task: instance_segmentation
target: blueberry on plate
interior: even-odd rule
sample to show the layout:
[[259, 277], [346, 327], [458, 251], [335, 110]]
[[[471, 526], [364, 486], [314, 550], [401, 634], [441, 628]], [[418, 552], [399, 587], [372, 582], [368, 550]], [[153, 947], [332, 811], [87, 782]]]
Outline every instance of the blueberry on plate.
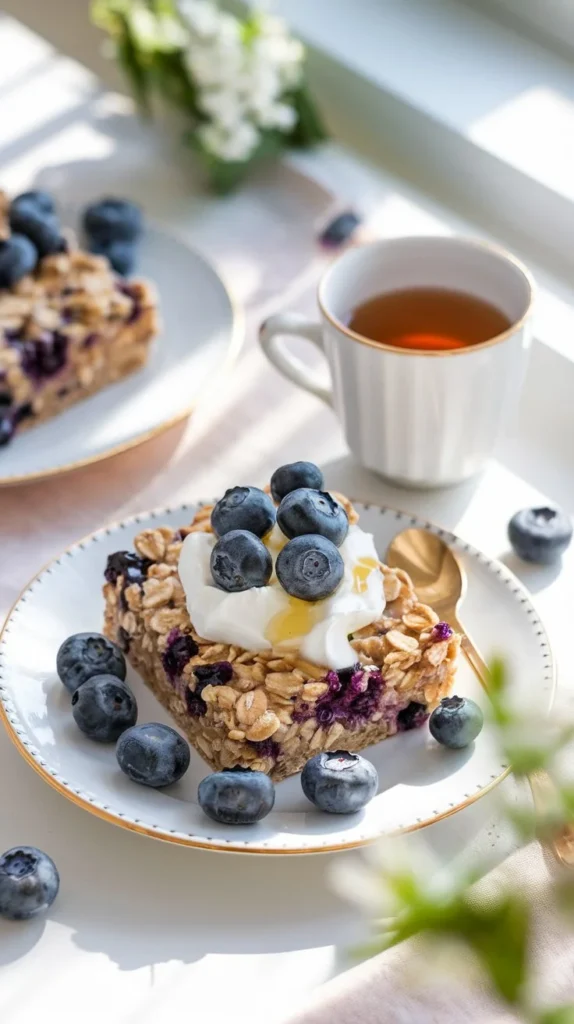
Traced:
[[454, 749], [459, 749], [469, 746], [479, 734], [483, 725], [483, 714], [481, 709], [472, 699], [456, 696], [441, 699], [440, 705], [432, 713], [429, 720], [429, 730], [436, 741], [445, 746]]
[[9, 213], [10, 226], [13, 233], [26, 236], [35, 246], [40, 257], [62, 251], [63, 242], [59, 220], [55, 214], [43, 212], [33, 200], [21, 201], [11, 205]]
[[508, 526], [508, 535], [511, 545], [518, 556], [526, 561], [542, 564], [550, 564], [558, 560], [570, 544], [573, 530], [570, 518], [558, 508], [541, 507], [520, 510], [511, 519]]
[[35, 269], [38, 259], [38, 252], [32, 241], [23, 235], [13, 234], [9, 238], [0, 241], [0, 288], [10, 288], [26, 275], [30, 273]]
[[55, 205], [54, 200], [51, 194], [43, 190], [31, 190], [20, 194], [13, 199], [11, 206], [16, 207], [21, 204], [32, 205], [43, 215], [55, 214]]
[[114, 240], [109, 242], [102, 242], [96, 241], [90, 242], [89, 251], [96, 255], [105, 256], [116, 273], [122, 276], [128, 276], [132, 274], [135, 268], [137, 259], [137, 249], [134, 241], [118, 240]]
[[84, 212], [83, 225], [86, 233], [91, 240], [103, 243], [119, 241], [135, 242], [143, 231], [143, 218], [141, 209], [137, 204], [125, 199], [114, 197], [106, 197], [87, 206]]
[[46, 911], [53, 903], [59, 891], [60, 879], [55, 864], [49, 856], [36, 848], [28, 846], [13, 847], [0, 856], [0, 917], [12, 920], [26, 920]]
[[149, 723], [129, 728], [121, 735], [116, 747], [117, 762], [122, 771], [133, 781], [146, 786], [157, 788], [165, 787], [179, 780], [186, 772], [190, 763], [190, 749], [188, 743], [171, 727], [158, 723]]
[[252, 824], [264, 818], [272, 810], [275, 799], [275, 788], [270, 778], [262, 772], [239, 767], [213, 773], [202, 780], [198, 789], [198, 801], [205, 814], [217, 822], [230, 825], [241, 825]]
[[315, 601], [327, 598], [337, 589], [344, 575], [344, 565], [342, 557], [334, 544], [323, 536], [313, 534], [296, 537], [288, 542], [278, 555], [275, 567], [278, 579], [282, 586], [291, 596], [308, 601]]
[[275, 523], [276, 515], [275, 507], [269, 495], [256, 487], [235, 487], [227, 490], [223, 496], [214, 506], [211, 517], [211, 524], [216, 534], [220, 537], [232, 530], [246, 530], [261, 538], [272, 529]]
[[321, 752], [307, 761], [302, 771], [301, 782], [304, 794], [319, 809], [328, 813], [341, 814], [349, 814], [360, 810], [373, 798], [378, 788], [378, 774], [373, 764], [360, 755], [343, 751]]
[[225, 534], [217, 541], [211, 553], [210, 566], [213, 580], [219, 588], [228, 592], [238, 592], [247, 590], [253, 587], [262, 587], [267, 584], [271, 576], [273, 566], [270, 552], [258, 537], [246, 530], [237, 529]]
[[90, 739], [103, 743], [116, 742], [121, 734], [136, 723], [138, 711], [136, 699], [127, 684], [113, 675], [99, 675], [91, 678], [82, 684], [72, 695], [72, 714], [77, 725]]
[[68, 638], [61, 646], [57, 655], [57, 671], [63, 685], [72, 693], [89, 679], [102, 674], [114, 676], [123, 681], [126, 676], [126, 661], [120, 649], [111, 641], [99, 633], [79, 633]]
[[298, 461], [278, 468], [272, 475], [270, 484], [272, 497], [278, 504], [290, 492], [300, 488], [309, 488], [320, 490], [323, 486], [323, 475], [318, 467], [314, 463], [303, 461]]
[[341, 545], [347, 535], [349, 526], [347, 514], [343, 508], [329, 493], [305, 487], [290, 492], [282, 500], [277, 511], [277, 522], [283, 533], [290, 538], [307, 534], [321, 534], [337, 546]]

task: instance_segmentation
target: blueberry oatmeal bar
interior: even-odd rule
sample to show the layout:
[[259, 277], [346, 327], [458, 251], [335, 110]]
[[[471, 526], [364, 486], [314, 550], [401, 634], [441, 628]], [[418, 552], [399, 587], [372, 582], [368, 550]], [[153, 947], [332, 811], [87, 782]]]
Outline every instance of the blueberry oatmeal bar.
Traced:
[[[16, 433], [47, 420], [77, 402], [138, 369], [146, 362], [151, 342], [157, 331], [157, 303], [152, 287], [138, 280], [124, 281], [113, 272], [107, 258], [74, 249], [56, 235], [46, 254], [42, 256], [27, 236], [10, 232], [10, 222], [14, 223], [14, 213], [6, 196], [0, 192], [0, 445], [6, 445]], [[39, 222], [43, 233], [36, 240], [46, 238], [46, 223]], [[32, 235], [35, 223], [32, 209]]]
[[[428, 607], [419, 602], [408, 574], [358, 556], [345, 574], [355, 595], [366, 592], [366, 575], [375, 590], [380, 587], [382, 613], [362, 627], [344, 633], [350, 654], [344, 667], [331, 667], [347, 655], [335, 653], [337, 644], [328, 647], [324, 665], [302, 653], [303, 644], [268, 643], [262, 650], [239, 645], [229, 625], [216, 629], [212, 619], [209, 632], [230, 638], [210, 640], [200, 635], [187, 610], [194, 600], [189, 582], [189, 561], [181, 552], [216, 544], [211, 521], [213, 505], [199, 509], [190, 525], [178, 530], [165, 527], [143, 530], [135, 539], [135, 552], [120, 551], [109, 557], [105, 573], [105, 632], [123, 648], [130, 661], [197, 750], [215, 771], [239, 765], [266, 772], [277, 781], [298, 772], [312, 755], [327, 750], [359, 751], [388, 737], [422, 725], [443, 697], [449, 695], [455, 676], [460, 637]], [[357, 512], [345, 497], [315, 492], [344, 508], [350, 528], [341, 551], [346, 562], [351, 541], [356, 551], [372, 543], [372, 537], [359, 529]], [[303, 602], [286, 596], [291, 612], [301, 615]], [[272, 601], [271, 590], [278, 585], [274, 575], [265, 591], [265, 602]], [[339, 586], [341, 619], [348, 604], [343, 602], [345, 582]], [[329, 606], [328, 600], [313, 605], [316, 622], [319, 606]], [[227, 595], [217, 592], [220, 610]], [[271, 532], [263, 538], [271, 550]], [[201, 575], [198, 562], [193, 561], [194, 571]], [[284, 536], [276, 548], [288, 543]]]

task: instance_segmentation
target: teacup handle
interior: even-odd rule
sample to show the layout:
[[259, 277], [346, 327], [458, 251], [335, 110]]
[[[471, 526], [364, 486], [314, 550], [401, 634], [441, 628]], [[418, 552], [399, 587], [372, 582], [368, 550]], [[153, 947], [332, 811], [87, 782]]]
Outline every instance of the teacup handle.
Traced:
[[284, 313], [271, 316], [260, 326], [259, 337], [260, 343], [268, 359], [287, 379], [318, 397], [329, 405], [333, 405], [333, 396], [332, 387], [322, 384], [317, 375], [298, 358], [289, 352], [281, 336], [290, 335], [304, 338], [312, 343], [324, 353], [324, 349], [321, 325], [308, 320], [297, 314]]

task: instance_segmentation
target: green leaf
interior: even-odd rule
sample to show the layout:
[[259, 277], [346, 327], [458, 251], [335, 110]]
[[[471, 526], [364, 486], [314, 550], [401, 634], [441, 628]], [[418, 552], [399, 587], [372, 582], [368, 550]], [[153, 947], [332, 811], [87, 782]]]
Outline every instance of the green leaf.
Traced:
[[306, 88], [302, 87], [289, 96], [285, 97], [285, 102], [292, 103], [298, 115], [297, 122], [292, 131], [286, 138], [287, 143], [295, 147], [305, 147], [313, 145], [328, 138], [328, 134], [320, 115]]
[[522, 1001], [527, 972], [528, 939], [530, 932], [531, 911], [527, 902], [518, 894], [508, 894], [504, 900], [492, 907], [467, 905], [467, 915], [459, 914], [453, 934], [463, 937], [485, 970], [494, 989], [507, 1004], [518, 1007]]
[[536, 1018], [536, 1024], [574, 1024], [574, 1006], [570, 1005], [564, 1005], [564, 1006], [544, 1011]]
[[488, 690], [491, 695], [498, 696], [502, 695], [507, 688], [508, 682], [506, 667], [503, 659], [499, 657], [495, 657], [490, 661], [489, 669]]
[[133, 38], [128, 20], [122, 16], [121, 18], [123, 29], [122, 35], [117, 39], [118, 58], [127, 76], [136, 100], [143, 111], [149, 112], [149, 94], [150, 90], [149, 71], [141, 57], [140, 53]]

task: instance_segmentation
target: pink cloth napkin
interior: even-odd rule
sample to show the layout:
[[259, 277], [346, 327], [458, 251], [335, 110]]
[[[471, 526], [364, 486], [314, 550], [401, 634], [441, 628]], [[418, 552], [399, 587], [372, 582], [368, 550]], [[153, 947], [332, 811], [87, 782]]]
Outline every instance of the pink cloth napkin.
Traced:
[[[412, 939], [354, 968], [318, 989], [312, 1002], [288, 1024], [436, 1024], [509, 1024], [520, 1019], [505, 1012], [491, 997], [486, 986], [474, 974], [466, 980], [459, 966], [455, 973], [429, 972], [426, 952]], [[507, 879], [528, 887], [534, 905], [536, 926], [532, 952], [532, 983], [542, 1006], [548, 1007], [574, 1000], [574, 932], [552, 910], [549, 882], [557, 867], [536, 842], [511, 857], [481, 883], [484, 899]]]

